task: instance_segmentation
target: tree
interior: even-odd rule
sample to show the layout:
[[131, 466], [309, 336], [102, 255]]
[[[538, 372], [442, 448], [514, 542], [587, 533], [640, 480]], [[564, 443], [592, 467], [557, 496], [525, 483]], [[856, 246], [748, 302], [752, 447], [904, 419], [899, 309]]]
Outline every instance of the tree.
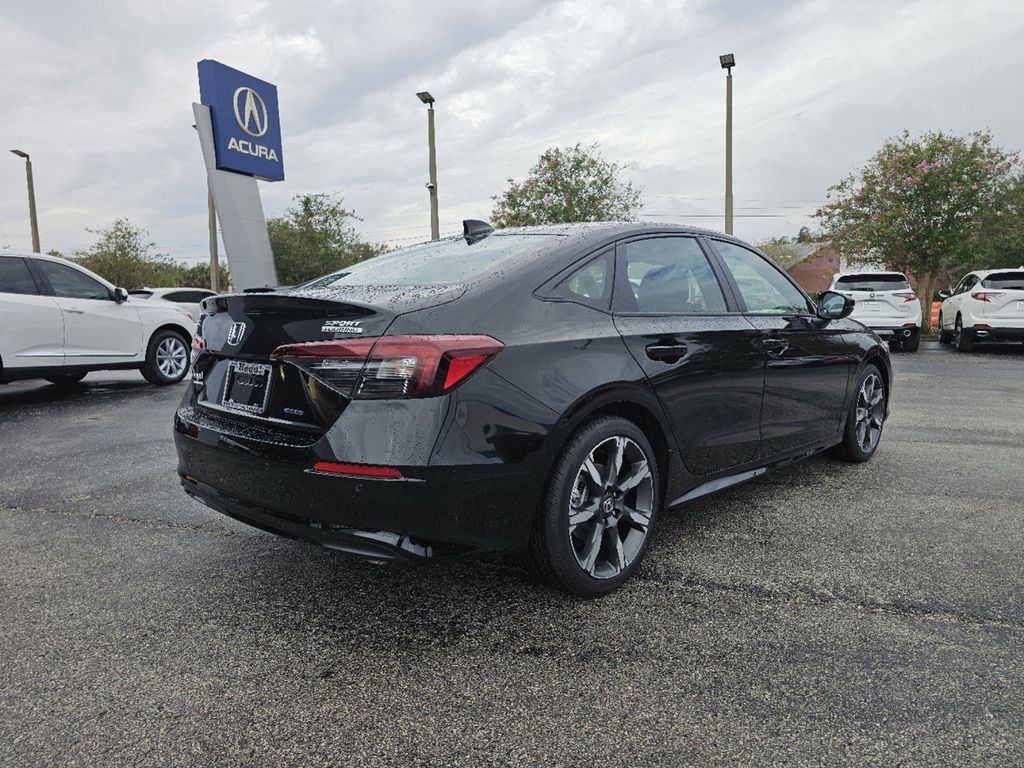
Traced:
[[[190, 267], [181, 266], [181, 276], [175, 284], [185, 287], [206, 288], [211, 288], [210, 271], [210, 266], [208, 262], [202, 262]], [[230, 274], [224, 262], [218, 262], [218, 286], [221, 291], [225, 291], [230, 283]]]
[[335, 194], [318, 193], [299, 195], [293, 198], [294, 205], [285, 211], [283, 216], [268, 220], [267, 224], [278, 280], [282, 285], [294, 285], [331, 272], [386, 251], [383, 246], [365, 243], [354, 228], [353, 222], [362, 221], [355, 213], [342, 207], [342, 198]]
[[906, 130], [902, 135], [885, 143], [864, 167], [828, 190], [829, 203], [816, 212], [825, 236], [843, 254], [855, 261], [882, 263], [895, 270], [912, 273], [918, 281], [918, 291], [923, 307], [922, 324], [929, 326], [929, 310], [936, 281], [950, 282], [951, 276], [976, 260], [978, 235], [983, 222], [991, 218], [1013, 180], [1019, 157], [994, 146], [990, 132], [976, 132], [963, 137], [932, 131], [913, 139]]
[[768, 256], [777, 264], [785, 270], [802, 260], [803, 256], [800, 250], [786, 237], [777, 237], [759, 243], [757, 247]]
[[[981, 217], [975, 236], [973, 251], [975, 264], [993, 268], [1011, 268], [1024, 266], [1024, 177], [1019, 175], [1008, 182], [998, 195], [996, 203], [991, 210]], [[960, 269], [961, 274], [971, 270], [972, 265], [965, 269]]]
[[620, 176], [625, 166], [609, 162], [602, 157], [597, 144], [587, 146], [577, 145], [567, 148], [550, 148], [543, 153], [524, 181], [518, 182], [509, 177], [506, 192], [492, 198], [495, 202], [490, 218], [497, 228], [542, 224], [615, 220], [634, 220], [642, 205], [641, 191]]
[[149, 241], [147, 231], [130, 223], [126, 218], [117, 218], [110, 226], [86, 230], [98, 235], [99, 239], [87, 251], [78, 251], [73, 255], [74, 260], [118, 286], [131, 290], [147, 286], [175, 286], [182, 267], [164, 255], [152, 252], [156, 245]]

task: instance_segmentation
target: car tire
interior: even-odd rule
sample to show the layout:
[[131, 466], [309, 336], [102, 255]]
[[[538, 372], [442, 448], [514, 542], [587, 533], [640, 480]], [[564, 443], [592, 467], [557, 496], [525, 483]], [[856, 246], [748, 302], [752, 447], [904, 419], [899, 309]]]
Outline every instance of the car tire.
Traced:
[[48, 377], [45, 380], [61, 388], [69, 388], [75, 386], [85, 378], [86, 374], [85, 372], [70, 374], [64, 374]]
[[920, 330], [914, 330], [909, 337], [905, 338], [902, 343], [902, 348], [904, 352], [914, 352], [918, 351], [920, 344]]
[[[533, 569], [552, 586], [580, 597], [595, 598], [612, 592], [624, 583], [637, 568], [649, 544], [660, 505], [660, 477], [656, 455], [643, 431], [631, 421], [617, 417], [599, 417], [587, 423], [575, 432], [564, 447], [551, 472], [532, 533], [528, 555]], [[619, 471], [613, 472], [611, 467], [617, 456]]]
[[948, 345], [952, 341], [953, 335], [952, 333], [943, 329], [943, 321], [941, 312], [940, 311], [938, 322], [938, 331], [937, 331], [939, 343]]
[[835, 446], [832, 452], [835, 457], [848, 462], [859, 463], [867, 461], [874, 455], [880, 441], [884, 425], [887, 394], [885, 379], [879, 368], [869, 363], [862, 371], [857, 381], [853, 401], [847, 416], [842, 442]]
[[968, 353], [974, 350], [975, 340], [969, 331], [963, 327], [961, 315], [958, 315], [955, 322], [955, 326], [953, 342], [955, 349], [959, 352]]
[[147, 381], [157, 385], [170, 385], [182, 381], [188, 372], [190, 364], [190, 341], [181, 332], [170, 330], [161, 330], [154, 334], [148, 346], [146, 360], [141, 370]]

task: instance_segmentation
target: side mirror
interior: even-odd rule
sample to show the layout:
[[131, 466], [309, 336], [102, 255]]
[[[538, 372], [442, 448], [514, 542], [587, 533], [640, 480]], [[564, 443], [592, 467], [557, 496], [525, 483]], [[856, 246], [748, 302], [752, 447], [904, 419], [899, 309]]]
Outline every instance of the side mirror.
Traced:
[[820, 318], [828, 320], [835, 320], [845, 318], [851, 314], [856, 302], [852, 299], [834, 291], [824, 291], [819, 296], [817, 308], [817, 313]]
[[113, 290], [113, 300], [118, 303], [124, 303], [128, 298], [128, 293], [124, 288], [118, 287]]
[[938, 291], [938, 296], [941, 301], [947, 299], [952, 295], [952, 291], [948, 289]]

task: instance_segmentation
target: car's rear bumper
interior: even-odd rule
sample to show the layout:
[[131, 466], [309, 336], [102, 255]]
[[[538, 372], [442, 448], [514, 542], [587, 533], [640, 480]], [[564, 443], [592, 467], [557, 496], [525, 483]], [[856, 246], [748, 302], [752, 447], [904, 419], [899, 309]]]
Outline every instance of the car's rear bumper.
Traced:
[[1024, 322], [1019, 327], [976, 324], [973, 330], [974, 338], [978, 341], [1003, 341], [1007, 342], [1018, 341], [1024, 341]]
[[519, 551], [526, 547], [537, 501], [536, 476], [530, 464], [495, 463], [459, 466], [399, 466], [403, 479], [382, 479], [315, 472], [312, 465], [325, 459], [323, 442], [274, 443], [257, 435], [228, 434], [203, 424], [202, 419], [190, 420], [194, 412], [184, 408], [175, 418], [175, 440], [178, 456], [178, 472], [185, 492], [219, 512], [267, 531], [371, 558], [408, 561], [475, 556]]
[[888, 322], [877, 324], [870, 324], [860, 320], [878, 335], [884, 338], [905, 338], [919, 332], [919, 324], [908, 320], [903, 323]]

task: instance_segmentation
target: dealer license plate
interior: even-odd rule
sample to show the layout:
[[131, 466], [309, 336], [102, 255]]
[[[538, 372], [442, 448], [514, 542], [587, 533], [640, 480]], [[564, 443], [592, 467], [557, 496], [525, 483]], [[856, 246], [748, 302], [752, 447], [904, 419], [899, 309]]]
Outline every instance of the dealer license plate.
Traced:
[[269, 400], [272, 367], [269, 365], [230, 360], [227, 373], [222, 401], [222, 405], [227, 408], [257, 415], [265, 414]]
[[863, 311], [870, 312], [879, 312], [879, 301], [865, 301], [860, 303]]

